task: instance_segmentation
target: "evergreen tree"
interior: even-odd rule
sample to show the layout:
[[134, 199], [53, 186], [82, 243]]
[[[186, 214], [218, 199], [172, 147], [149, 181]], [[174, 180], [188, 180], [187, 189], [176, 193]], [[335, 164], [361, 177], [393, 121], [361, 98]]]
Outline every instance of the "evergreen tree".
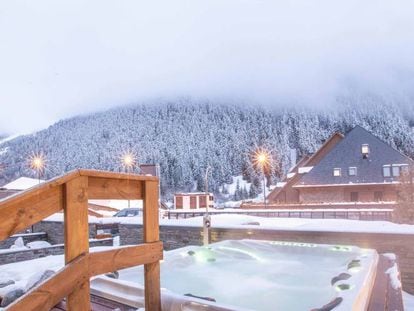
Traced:
[[248, 199], [249, 195], [248, 191], [247, 190], [246, 185], [244, 185], [242, 189], [241, 195], [242, 199], [243, 200]]
[[239, 179], [237, 179], [235, 192], [234, 193], [233, 199], [234, 201], [238, 201], [242, 200], [242, 195], [240, 187]]

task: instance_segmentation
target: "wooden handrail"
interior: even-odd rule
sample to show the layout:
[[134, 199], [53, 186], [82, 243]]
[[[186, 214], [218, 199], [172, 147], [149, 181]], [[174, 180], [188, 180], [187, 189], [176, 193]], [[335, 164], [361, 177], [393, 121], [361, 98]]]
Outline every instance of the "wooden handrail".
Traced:
[[[52, 277], [30, 291], [10, 305], [6, 310], [49, 310], [66, 296], [68, 310], [90, 310], [90, 298], [89, 279], [93, 276], [133, 266], [144, 264], [145, 282], [145, 310], [161, 311], [160, 296], [160, 271], [159, 262], [163, 257], [163, 245], [159, 240], [158, 207], [158, 178], [151, 176], [147, 176], [91, 170], [75, 170], [63, 176], [55, 178], [49, 181], [0, 201], [0, 241], [22, 230], [63, 209], [64, 213], [65, 243], [65, 267]], [[138, 246], [122, 247], [117, 249], [100, 252], [89, 253], [88, 206], [88, 199], [142, 199], [144, 203], [144, 243]]]
[[161, 242], [156, 242], [152, 243], [148, 243], [140, 245], [127, 247], [123, 247], [113, 250], [103, 251], [91, 253], [89, 255], [89, 273], [90, 277], [126, 268], [137, 265], [147, 264], [159, 261], [163, 258], [163, 247]]

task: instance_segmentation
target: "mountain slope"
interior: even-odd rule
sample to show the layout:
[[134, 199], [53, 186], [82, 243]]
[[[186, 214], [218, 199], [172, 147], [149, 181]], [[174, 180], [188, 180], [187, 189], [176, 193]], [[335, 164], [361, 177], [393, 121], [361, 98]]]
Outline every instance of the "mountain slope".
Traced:
[[211, 166], [210, 188], [217, 192], [223, 184], [232, 182], [232, 176], [241, 175], [259, 185], [260, 173], [255, 171], [251, 164], [251, 154], [257, 146], [264, 146], [272, 152], [274, 166], [269, 174], [270, 180], [274, 181], [291, 166], [290, 159], [291, 148], [296, 148], [300, 154], [316, 151], [322, 141], [336, 131], [346, 132], [356, 124], [363, 126], [390, 144], [412, 157], [414, 153], [414, 132], [400, 109], [384, 102], [364, 103], [356, 101], [323, 111], [308, 108], [276, 109], [205, 103], [196, 103], [189, 101], [130, 106], [64, 120], [32, 135], [22, 136], [0, 144], [0, 162], [4, 168], [0, 184], [22, 175], [33, 176], [28, 167], [27, 159], [32, 153], [43, 152], [47, 159], [47, 169], [44, 177], [48, 178], [79, 167], [112, 170], [123, 170], [119, 160], [123, 152], [130, 150], [137, 154], [139, 163], [161, 163], [162, 192], [166, 194], [179, 190], [202, 190], [204, 186], [204, 176], [207, 165]]

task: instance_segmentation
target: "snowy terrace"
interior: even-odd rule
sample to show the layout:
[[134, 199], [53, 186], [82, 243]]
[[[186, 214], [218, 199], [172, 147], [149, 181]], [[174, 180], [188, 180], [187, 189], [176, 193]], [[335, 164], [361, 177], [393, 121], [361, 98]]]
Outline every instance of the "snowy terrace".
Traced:
[[[297, 218], [270, 218], [237, 214], [238, 210], [227, 210], [225, 214], [212, 215], [212, 231], [219, 229], [229, 232], [233, 230], [245, 231], [249, 239], [260, 240], [264, 235], [254, 235], [259, 232], [292, 232], [293, 235], [303, 232], [303, 235], [308, 236], [310, 232], [316, 232], [319, 237], [321, 233], [326, 232], [326, 234], [337, 233], [346, 236], [350, 234], [361, 234], [365, 233], [372, 234], [401, 235], [406, 235], [410, 237], [414, 235], [414, 226], [394, 224], [386, 221], [364, 221], [337, 219], [319, 219]], [[13, 273], [18, 277], [13, 280], [16, 286], [22, 286], [31, 293], [36, 293], [45, 289], [49, 290], [58, 280], [62, 281], [62, 277], [68, 277], [72, 267], [71, 262], [66, 262], [66, 266], [64, 266], [64, 256], [59, 255], [42, 258], [34, 259], [35, 265], [23, 262], [19, 264], [15, 263], [8, 265], [4, 265], [0, 270], [4, 276], [12, 277]], [[136, 261], [145, 263], [152, 260], [151, 254], [145, 255], [141, 258], [140, 252], [145, 249], [141, 248], [133, 252], [133, 244], [140, 243], [140, 241], [134, 241], [128, 245], [124, 243], [117, 244], [112, 247], [91, 249], [89, 255], [85, 258], [92, 261], [91, 271], [87, 272], [83, 271], [91, 276], [96, 276], [109, 271], [117, 271], [132, 265]], [[259, 258], [256, 252], [261, 252], [266, 245], [278, 245], [294, 249], [298, 249], [306, 243], [275, 242], [278, 241], [285, 241], [273, 238], [266, 242], [267, 238], [260, 242], [251, 244], [253, 255], [246, 255], [252, 252], [248, 250], [244, 249], [245, 244], [240, 245], [235, 241], [240, 239], [226, 236], [222, 236], [223, 240], [216, 240], [213, 242], [218, 242], [217, 251], [214, 256], [218, 256], [216, 260], [226, 262], [232, 256], [236, 255], [241, 265], [248, 264], [247, 268], [252, 268], [256, 266], [260, 271], [260, 265], [254, 261], [252, 263], [250, 260]], [[108, 298], [109, 297], [120, 299], [119, 303], [131, 304], [135, 307], [141, 307], [143, 300], [144, 290], [142, 286], [145, 282], [144, 281], [132, 284], [128, 283], [128, 280], [136, 279], [130, 275], [120, 272], [121, 277], [118, 283], [98, 276], [96, 281], [92, 278], [91, 288], [94, 293], [98, 292]], [[160, 239], [164, 241], [164, 246], [168, 245], [168, 241], [174, 240], [186, 240], [179, 234], [186, 234], [191, 235], [198, 232], [202, 226], [203, 220], [201, 216], [184, 219], [173, 219], [163, 218], [161, 214], [161, 218], [156, 220], [157, 230], [158, 233], [158, 223], [160, 226], [161, 234]], [[338, 297], [343, 298], [348, 297], [339, 310], [348, 310], [348, 306], [352, 304], [353, 299], [361, 303], [359, 298], [348, 298], [351, 297], [359, 297], [358, 293], [354, 292], [350, 295], [346, 294], [338, 296], [334, 287], [330, 284], [329, 279], [342, 271], [350, 262], [357, 260], [362, 260], [363, 256], [359, 259], [359, 250], [347, 259], [345, 263], [338, 262], [338, 270], [326, 274], [325, 278], [328, 282], [318, 289], [324, 293], [322, 299], [315, 305], [318, 306], [332, 299], [338, 303]], [[99, 173], [98, 176], [92, 176], [89, 183], [90, 190], [89, 195], [95, 198], [100, 198], [112, 195], [119, 196], [124, 196], [126, 190], [128, 195], [129, 191], [133, 191], [140, 184], [131, 180], [126, 183], [121, 182], [117, 184], [111, 181], [100, 183], [93, 178], [100, 177]], [[141, 230], [140, 233], [144, 239], [149, 233], [145, 229], [145, 223], [149, 221], [142, 216], [130, 217], [122, 217], [98, 218], [89, 216], [88, 221], [90, 227], [94, 225], [116, 224], [129, 228], [131, 237], [137, 238], [137, 230]], [[30, 270], [29, 267], [33, 268], [46, 267], [54, 270], [50, 273], [56, 273], [41, 289], [33, 289], [31, 285], [34, 280], [26, 277], [31, 275], [34, 279], [44, 276], [34, 273], [39, 271]], [[386, 277], [386, 283], [397, 292], [401, 293], [401, 283], [399, 277], [399, 271], [396, 266], [384, 266], [381, 273], [389, 270], [390, 280]], [[163, 290], [161, 293], [163, 299], [162, 303], [169, 299], [174, 302], [181, 301], [188, 303], [210, 304], [196, 297], [184, 298], [181, 296], [187, 292], [184, 288], [180, 296]], [[313, 242], [308, 245], [312, 245], [327, 244], [320, 249], [321, 260], [328, 260], [329, 256], [325, 253], [337, 248], [342, 249], [340, 240], [333, 240], [326, 242]], [[67, 221], [67, 216], [62, 213], [55, 213], [41, 221], [45, 224], [53, 224], [59, 228]], [[187, 244], [186, 252], [190, 257], [185, 255], [184, 262], [197, 260], [198, 256], [192, 257], [193, 252], [204, 252], [203, 248], [198, 247], [197, 244]], [[127, 262], [112, 265], [103, 259], [114, 254], [123, 254], [124, 258], [128, 257]], [[353, 283], [364, 293], [364, 299], [362, 303], [366, 305], [370, 299], [369, 292], [367, 292], [364, 284]], [[38, 186], [38, 188], [47, 191], [48, 187], [61, 186], [54, 181], [53, 182]], [[364, 267], [364, 271], [366, 272], [376, 269], [376, 259]], [[132, 299], [124, 295], [124, 290], [142, 293]], [[172, 250], [170, 254], [176, 254], [177, 260], [182, 257], [182, 251], [178, 250], [183, 246], [178, 245], [175, 252]], [[203, 288], [200, 284], [191, 282], [191, 277], [187, 280], [194, 285], [189, 292], [198, 291], [198, 288]], [[172, 236], [167, 236], [163, 228], [176, 228]], [[302, 261], [300, 253], [297, 259], [292, 259], [292, 263], [300, 261], [303, 269], [306, 265], [306, 261]], [[309, 269], [298, 270], [290, 269], [290, 273], [295, 281], [297, 271], [308, 271]], [[55, 296], [48, 302], [48, 306], [52, 306], [60, 296]], [[269, 287], [256, 288], [261, 294], [266, 295], [266, 291]], [[196, 263], [193, 268], [197, 271], [204, 267], [203, 264]], [[148, 199], [152, 202], [153, 212], [157, 211], [155, 202], [158, 201], [152, 199]], [[220, 291], [212, 292], [219, 299], [223, 299], [226, 297], [219, 295]], [[27, 296], [23, 296], [26, 297], [23, 301], [27, 307], [31, 301]], [[360, 275], [351, 280], [360, 280], [365, 279], [365, 275]], [[48, 211], [49, 215], [54, 212], [59, 211], [58, 206]], [[143, 193], [136, 193], [130, 197], [139, 197]], [[41, 200], [43, 196], [35, 195], [35, 200]], [[240, 310], [229, 307], [219, 310]], [[304, 257], [314, 258], [314, 254], [310, 253]], [[138, 269], [139, 270], [131, 270], [133, 273], [146, 271]], [[209, 257], [207, 261], [208, 263], [216, 262]], [[74, 243], [75, 240], [66, 240], [65, 236], [65, 242]], [[179, 266], [174, 266], [173, 269], [179, 269], [181, 264], [177, 262]], [[384, 295], [377, 295], [377, 299], [381, 300]], [[36, 215], [35, 220], [41, 220], [40, 215]], [[373, 278], [369, 281], [366, 279], [369, 284], [373, 285]], [[27, 193], [34, 195], [35, 191], [32, 190]], [[289, 257], [283, 260], [289, 264]], [[20, 275], [22, 271], [26, 271], [25, 276]], [[141, 301], [141, 304], [134, 304], [134, 301]], [[220, 277], [220, 272], [218, 271], [215, 276]], [[110, 179], [115, 175], [107, 176], [103, 175]], [[312, 297], [310, 291], [306, 297]], [[155, 226], [155, 222], [154, 218], [151, 223]], [[82, 228], [86, 230], [85, 222]], [[286, 253], [281, 248], [281, 254]], [[124, 238], [120, 234], [120, 241]], [[80, 256], [80, 260], [87, 260]], [[28, 269], [21, 269], [22, 265]], [[170, 275], [171, 279], [174, 279], [174, 275]], [[168, 288], [173, 289], [171, 283]], [[172, 310], [165, 307], [163, 310]], [[346, 243], [342, 245], [355, 245]], [[269, 253], [269, 258], [274, 257]], [[344, 246], [344, 249], [348, 249], [348, 246]], [[225, 242], [233, 240], [236, 242]], [[376, 247], [363, 247], [365, 248], [374, 248]], [[267, 277], [265, 273], [262, 278]], [[322, 290], [323, 286], [327, 291]], [[115, 190], [110, 190], [113, 186]], [[223, 254], [223, 249], [227, 252]], [[171, 256], [166, 254], [166, 258]], [[251, 302], [246, 302], [246, 307], [247, 305]], [[155, 194], [156, 188], [153, 188]], [[158, 213], [152, 213], [153, 216]], [[83, 238], [86, 238], [86, 232]], [[312, 280], [315, 276], [309, 278]], [[276, 283], [274, 286], [279, 287]], [[189, 275], [193, 275], [192, 271]], [[248, 278], [248, 274], [244, 276]], [[68, 182], [64, 180], [61, 182]], [[22, 223], [19, 228], [23, 226]], [[271, 301], [269, 305], [272, 306]]]
[[[386, 221], [367, 221], [340, 219], [319, 219], [297, 218], [271, 218], [246, 215], [229, 214], [211, 215], [211, 227], [214, 228], [232, 229], [230, 228], [249, 229], [278, 230], [305, 231], [347, 232], [376, 233], [399, 234], [414, 234], [414, 225], [398, 224]], [[176, 219], [160, 218], [159, 222], [160, 226], [194, 227], [198, 228], [203, 226], [203, 216]], [[143, 221], [142, 216], [130, 217], [117, 217], [97, 218], [89, 215], [89, 224], [112, 224], [116, 223], [142, 225]], [[64, 217], [60, 212], [45, 219], [44, 221], [53, 221], [62, 222]]]

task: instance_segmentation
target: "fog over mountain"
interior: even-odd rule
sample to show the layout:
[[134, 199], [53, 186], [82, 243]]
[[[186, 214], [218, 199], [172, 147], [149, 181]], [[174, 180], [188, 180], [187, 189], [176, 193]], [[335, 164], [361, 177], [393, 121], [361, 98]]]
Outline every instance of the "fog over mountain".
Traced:
[[230, 0], [195, 1], [191, 0], [155, 1], [138, 1], [128, 0], [117, 3], [107, 0], [73, 1], [36, 0], [21, 0], [0, 2], [0, 101], [2, 109], [0, 115], [0, 133], [28, 133], [44, 128], [61, 119], [139, 102], [157, 102], [158, 97], [169, 102], [188, 96], [199, 101], [224, 102], [240, 105], [264, 105], [270, 108], [297, 107], [334, 107], [339, 97], [362, 93], [385, 98], [394, 105], [405, 106], [413, 105], [414, 75], [414, 21], [412, 17], [414, 2], [407, 0], [385, 1], [340, 1], [318, 0], [314, 1]]
[[22, 136], [0, 144], [0, 163], [4, 167], [0, 177], [0, 184], [20, 176], [36, 176], [28, 167], [28, 157], [34, 153], [43, 153], [47, 160], [46, 179], [76, 168], [91, 168], [121, 171], [120, 157], [127, 150], [135, 152], [139, 163], [159, 163], [161, 167], [161, 182], [163, 195], [168, 196], [175, 191], [203, 190], [205, 169], [209, 165], [212, 169], [212, 175], [209, 181], [211, 190], [217, 193], [226, 192], [226, 184], [232, 182], [232, 176], [242, 175], [255, 185], [250, 196], [254, 196], [261, 191], [260, 184], [261, 175], [251, 164], [251, 155], [257, 147], [264, 147], [272, 153], [273, 167], [267, 173], [269, 182], [275, 183], [293, 164], [290, 157], [291, 149], [296, 149], [299, 155], [314, 152], [322, 142], [336, 131], [344, 133], [356, 125], [361, 125], [396, 148], [410, 156], [414, 157], [414, 123], [407, 111], [380, 97], [360, 96], [337, 98], [336, 108], [316, 109], [308, 107], [267, 108], [245, 105], [194, 101], [188, 98], [173, 102], [158, 102], [145, 105], [139, 104], [113, 109], [105, 112], [76, 117], [61, 121], [46, 129], [31, 135]]

